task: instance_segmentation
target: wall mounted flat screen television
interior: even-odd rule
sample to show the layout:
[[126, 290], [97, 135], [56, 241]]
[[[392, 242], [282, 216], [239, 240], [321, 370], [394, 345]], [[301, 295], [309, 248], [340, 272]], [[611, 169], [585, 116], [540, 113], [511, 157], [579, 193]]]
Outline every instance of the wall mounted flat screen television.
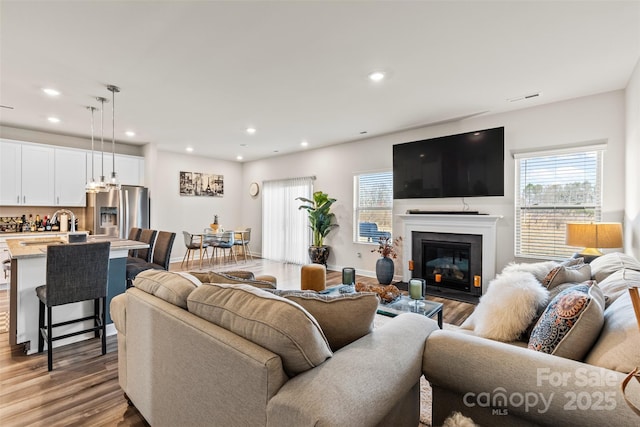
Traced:
[[394, 199], [464, 197], [495, 196], [504, 196], [504, 127], [499, 127], [460, 134], [393, 145], [393, 179]]

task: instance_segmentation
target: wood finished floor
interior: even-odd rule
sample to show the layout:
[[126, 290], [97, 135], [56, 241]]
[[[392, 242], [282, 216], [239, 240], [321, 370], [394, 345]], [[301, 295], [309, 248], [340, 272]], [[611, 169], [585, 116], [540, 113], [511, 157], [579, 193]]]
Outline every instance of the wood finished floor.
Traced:
[[[54, 351], [54, 368], [52, 372], [47, 371], [46, 353], [28, 356], [21, 352], [21, 348], [10, 346], [8, 342], [9, 333], [0, 333], [0, 425], [4, 427], [23, 426], [144, 426], [148, 425], [135, 408], [128, 406], [118, 383], [117, 354], [117, 336], [108, 337], [107, 354], [102, 357], [98, 338], [65, 346]], [[269, 274], [278, 278], [278, 287], [285, 289], [299, 289], [300, 267], [264, 260], [256, 260], [235, 264], [217, 265], [213, 268], [206, 264], [202, 270], [248, 270], [258, 274]], [[455, 301], [428, 297], [444, 303], [444, 322], [459, 325], [475, 309], [474, 305]], [[327, 285], [341, 284], [341, 272], [328, 271]], [[199, 270], [198, 262], [182, 269], [178, 262], [170, 266], [171, 271], [186, 271]], [[7, 291], [0, 291], [0, 309], [8, 306]], [[375, 279], [357, 275], [357, 281], [378, 284]]]

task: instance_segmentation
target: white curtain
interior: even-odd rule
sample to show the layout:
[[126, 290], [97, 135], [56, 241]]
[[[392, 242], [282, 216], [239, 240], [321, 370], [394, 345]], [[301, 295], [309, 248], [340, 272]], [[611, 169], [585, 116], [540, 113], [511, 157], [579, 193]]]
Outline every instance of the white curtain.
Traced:
[[308, 222], [307, 211], [298, 209], [303, 202], [296, 200], [297, 196], [312, 199], [313, 189], [313, 177], [302, 177], [283, 180], [265, 181], [263, 187], [262, 254], [264, 258], [286, 263], [305, 264], [309, 262], [308, 253], [308, 248], [311, 242], [311, 234]]

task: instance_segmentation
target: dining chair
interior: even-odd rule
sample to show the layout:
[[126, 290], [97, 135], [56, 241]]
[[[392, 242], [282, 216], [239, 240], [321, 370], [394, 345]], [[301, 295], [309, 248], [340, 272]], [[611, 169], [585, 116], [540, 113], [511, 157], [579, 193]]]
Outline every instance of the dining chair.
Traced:
[[227, 256], [225, 252], [228, 248], [229, 252], [228, 256], [230, 260], [232, 255], [235, 262], [237, 265], [237, 260], [235, 252], [233, 249], [235, 240], [235, 231], [226, 231], [221, 234], [219, 241], [213, 244], [212, 246], [214, 249], [214, 257], [217, 249], [221, 249], [223, 252], [223, 260]]
[[209, 244], [205, 250], [208, 256], [208, 248], [211, 247], [212, 249], [212, 254], [209, 258], [210, 263], [214, 261], [215, 249], [214, 247], [216, 243], [220, 241], [221, 233], [214, 231], [211, 227], [207, 227], [203, 229], [204, 236], [203, 234], [203, 242]]
[[[48, 371], [52, 371], [53, 341], [94, 331], [96, 338], [102, 336], [102, 355], [106, 354], [106, 302], [109, 264], [110, 242], [99, 242], [97, 243], [77, 243], [61, 245], [51, 245], [47, 247], [46, 284], [34, 289], [39, 300], [39, 328], [38, 351], [42, 353], [46, 339], [48, 355]], [[56, 323], [52, 322], [52, 307], [89, 300], [94, 300], [94, 315]], [[54, 337], [53, 328], [93, 319], [93, 326], [79, 331], [67, 333]]]
[[236, 230], [235, 234], [235, 238], [234, 245], [242, 247], [242, 253], [245, 261], [247, 261], [247, 256], [248, 254], [253, 261], [253, 256], [248, 245], [250, 241], [251, 237], [251, 228], [249, 227], [243, 228], [245, 229]]
[[187, 250], [181, 264], [181, 268], [184, 265], [185, 259], [187, 263], [187, 268], [189, 265], [189, 255], [191, 255], [191, 260], [193, 263], [193, 254], [196, 250], [199, 251], [200, 259], [200, 268], [202, 268], [202, 264], [203, 252], [204, 250], [204, 255], [207, 255], [206, 248], [208, 248], [209, 244], [204, 242], [203, 235], [195, 235], [190, 233], [186, 231], [183, 231], [184, 244]]

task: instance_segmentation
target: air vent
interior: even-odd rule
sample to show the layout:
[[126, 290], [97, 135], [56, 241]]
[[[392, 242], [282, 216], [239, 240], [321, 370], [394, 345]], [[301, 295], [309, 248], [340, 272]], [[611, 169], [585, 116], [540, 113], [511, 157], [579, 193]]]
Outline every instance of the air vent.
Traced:
[[520, 101], [533, 99], [542, 96], [542, 92], [537, 92], [539, 93], [534, 93], [521, 96], [508, 99], [507, 100], [507, 101], [512, 102], [516, 102]]

